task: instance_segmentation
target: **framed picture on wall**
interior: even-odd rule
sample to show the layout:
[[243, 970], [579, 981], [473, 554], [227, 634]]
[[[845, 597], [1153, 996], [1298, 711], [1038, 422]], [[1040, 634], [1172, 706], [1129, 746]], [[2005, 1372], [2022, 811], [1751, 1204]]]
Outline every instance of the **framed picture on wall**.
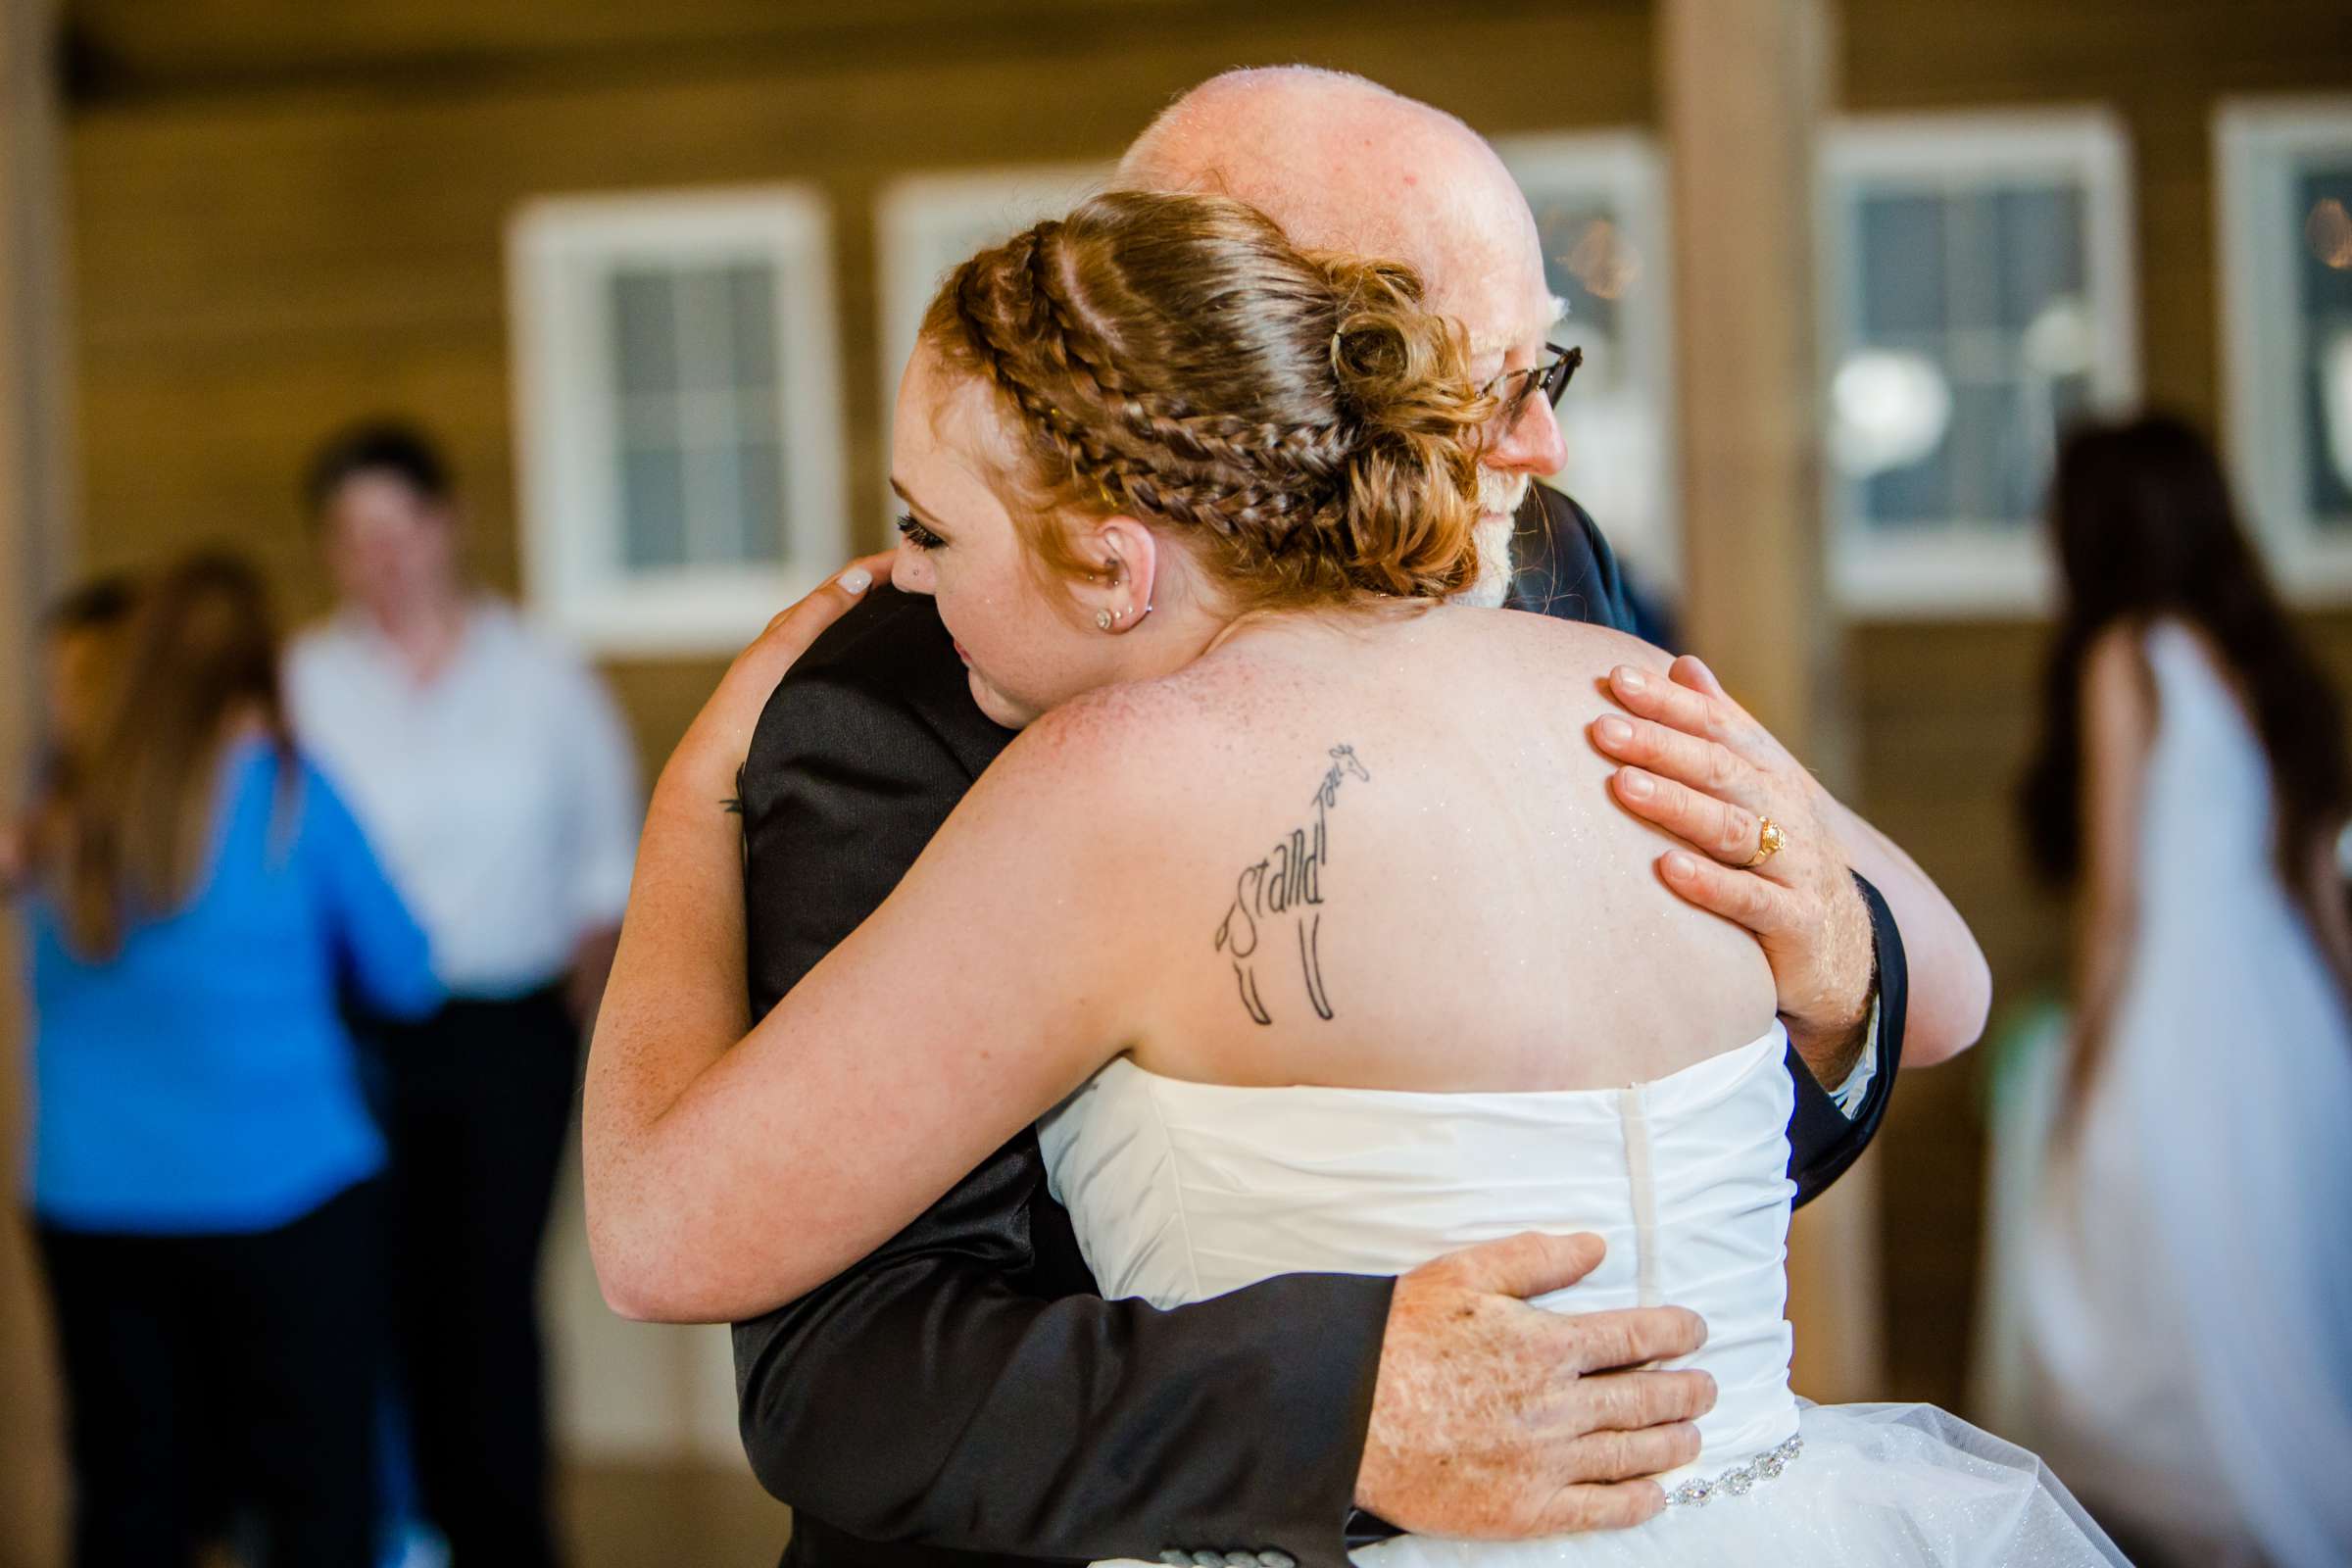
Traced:
[[509, 226], [508, 257], [525, 602], [589, 649], [622, 655], [703, 655], [734, 651], [849, 556], [836, 334], [826, 206], [811, 188], [792, 187], [550, 199], [525, 206]]
[[2352, 601], [2352, 98], [2226, 104], [2216, 117], [2217, 227], [2225, 369], [2227, 446], [2240, 502], [2265, 540], [2284, 590], [2304, 602]]
[[1535, 212], [1550, 290], [1566, 307], [1551, 341], [1584, 349], [1585, 359], [1558, 411], [1569, 456], [1568, 466], [1550, 481], [1577, 499], [1597, 520], [1635, 577], [1644, 586], [1674, 589], [1681, 581], [1672, 383], [1671, 284], [1663, 155], [1649, 135], [1629, 131], [1504, 138], [1494, 144]]
[[[1114, 168], [1106, 163], [1019, 166], [981, 171], [906, 176], [886, 186], [876, 198], [877, 311], [882, 450], [887, 460], [898, 385], [919, 331], [922, 315], [950, 271], [976, 252], [1047, 218], [1059, 216], [1107, 185]], [[886, 509], [894, 519], [900, 507], [885, 490]]]
[[2059, 432], [2078, 415], [2131, 406], [2139, 385], [2127, 139], [2112, 116], [2091, 112], [1845, 118], [1824, 133], [1818, 185], [1822, 355], [1829, 447], [1825, 468], [1833, 587], [1846, 610], [1865, 616], [2017, 614], [2038, 612], [2051, 597], [2050, 569], [2038, 523]]

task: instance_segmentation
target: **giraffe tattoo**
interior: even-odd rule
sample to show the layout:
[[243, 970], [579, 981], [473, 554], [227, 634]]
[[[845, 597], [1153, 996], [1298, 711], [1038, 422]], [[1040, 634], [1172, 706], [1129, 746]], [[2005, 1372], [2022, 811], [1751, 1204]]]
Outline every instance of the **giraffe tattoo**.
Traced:
[[1371, 776], [1348, 744], [1330, 748], [1331, 765], [1310, 800], [1311, 816], [1238, 876], [1235, 897], [1215, 935], [1214, 950], [1227, 955], [1233, 964], [1242, 1004], [1253, 1021], [1264, 1027], [1273, 1021], [1260, 990], [1257, 962], [1263, 942], [1287, 920], [1295, 939], [1307, 999], [1318, 1017], [1328, 1021], [1335, 1016], [1319, 964], [1321, 872], [1328, 863], [1327, 820], [1346, 775], [1369, 784]]

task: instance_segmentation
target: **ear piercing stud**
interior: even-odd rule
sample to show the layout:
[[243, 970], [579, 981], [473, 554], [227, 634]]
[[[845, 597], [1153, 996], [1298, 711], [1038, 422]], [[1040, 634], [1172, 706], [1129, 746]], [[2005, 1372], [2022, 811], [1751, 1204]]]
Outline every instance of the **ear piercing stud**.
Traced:
[[[1122, 622], [1131, 612], [1126, 607], [1114, 612], [1106, 610], [1099, 610], [1095, 618], [1098, 629], [1107, 632], [1116, 624]], [[1137, 614], [1139, 625], [1143, 618], [1152, 612], [1154, 606], [1148, 604]]]

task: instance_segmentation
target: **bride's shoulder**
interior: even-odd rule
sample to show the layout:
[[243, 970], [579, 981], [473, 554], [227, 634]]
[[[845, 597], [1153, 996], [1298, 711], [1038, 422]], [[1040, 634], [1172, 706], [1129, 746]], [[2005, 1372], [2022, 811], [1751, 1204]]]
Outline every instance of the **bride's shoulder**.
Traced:
[[1449, 608], [1431, 619], [1433, 638], [1450, 648], [1461, 662], [1501, 674], [1520, 673], [1548, 689], [1589, 680], [1596, 686], [1619, 664], [1662, 672], [1672, 663], [1672, 656], [1638, 637], [1608, 627], [1512, 609]]
[[1132, 797], [1137, 789], [1188, 756], [1197, 757], [1215, 739], [1214, 708], [1194, 682], [1165, 678], [1100, 688], [1071, 699], [1031, 722], [989, 769], [984, 779], [1031, 796], [1068, 797], [1100, 804]]
[[1065, 796], [1140, 809], [1154, 798], [1197, 810], [1212, 779], [1238, 791], [1273, 769], [1279, 787], [1288, 787], [1293, 770], [1283, 770], [1293, 752], [1319, 766], [1332, 738], [1323, 732], [1335, 720], [1360, 725], [1371, 712], [1411, 724], [1436, 711], [1542, 702], [1554, 710], [1577, 710], [1576, 689], [1588, 689], [1596, 708], [1609, 670], [1623, 663], [1663, 673], [1671, 657], [1638, 638], [1607, 628], [1508, 610], [1433, 607], [1421, 615], [1235, 644], [1160, 678], [1102, 687], [1061, 704], [1029, 726], [990, 770], [991, 779], [1029, 795]]
[[1468, 618], [1464, 636], [1491, 635], [1507, 638], [1545, 650], [1553, 658], [1588, 660], [1601, 664], [1670, 662], [1672, 656], [1637, 636], [1612, 627], [1517, 609], [1459, 611], [1455, 614]]

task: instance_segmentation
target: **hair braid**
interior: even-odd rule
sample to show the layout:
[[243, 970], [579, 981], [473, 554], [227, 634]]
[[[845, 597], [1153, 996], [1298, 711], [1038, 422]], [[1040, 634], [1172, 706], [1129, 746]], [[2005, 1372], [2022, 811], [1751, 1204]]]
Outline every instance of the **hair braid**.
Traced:
[[[1234, 599], [1255, 604], [1331, 602], [1361, 594], [1428, 598], [1458, 592], [1475, 576], [1476, 439], [1492, 403], [1469, 385], [1459, 332], [1421, 309], [1418, 277], [1398, 264], [1299, 254], [1261, 214], [1230, 199], [1123, 193], [1099, 198], [967, 261], [952, 277], [926, 318], [924, 340], [999, 391], [1028, 438], [1027, 483], [1047, 505], [1128, 514], [1191, 536]], [[1043, 558], [1063, 570], [1091, 570], [1042, 513], [1023, 523]]]

